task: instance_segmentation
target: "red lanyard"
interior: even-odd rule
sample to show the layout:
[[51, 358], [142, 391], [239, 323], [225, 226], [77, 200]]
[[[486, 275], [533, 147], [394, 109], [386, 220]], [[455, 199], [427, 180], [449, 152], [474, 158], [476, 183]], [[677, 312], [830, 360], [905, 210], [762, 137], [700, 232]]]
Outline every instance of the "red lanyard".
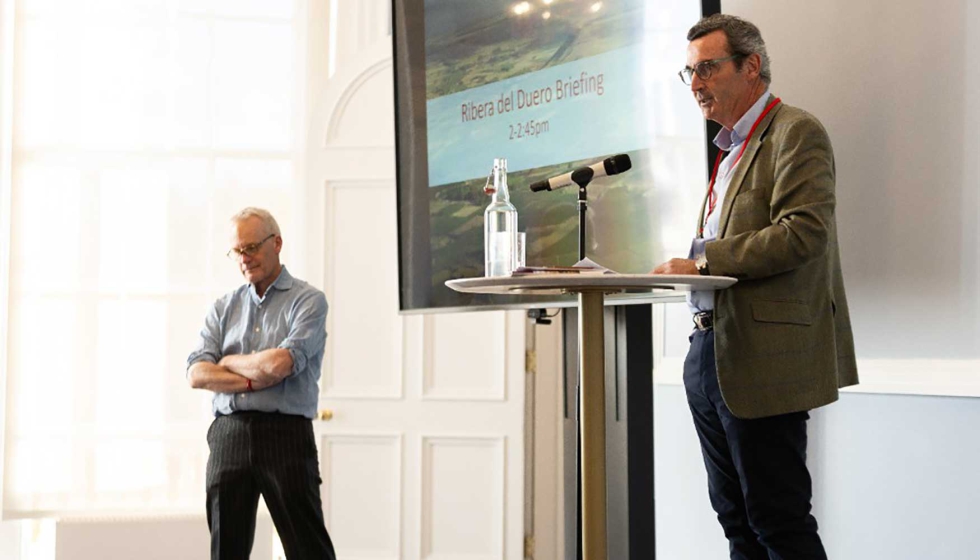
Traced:
[[[714, 191], [714, 187], [716, 180], [718, 171], [723, 158], [724, 150], [719, 150], [709, 184], [708, 198], [708, 210], [705, 216], [704, 222], [699, 229], [699, 237], [703, 237], [704, 228], [717, 203], [717, 195]], [[731, 171], [736, 166], [745, 150], [756, 129], [762, 121], [773, 108], [781, 102], [781, 98], [776, 98], [767, 106], [754, 123], [743, 143], [729, 171]]]

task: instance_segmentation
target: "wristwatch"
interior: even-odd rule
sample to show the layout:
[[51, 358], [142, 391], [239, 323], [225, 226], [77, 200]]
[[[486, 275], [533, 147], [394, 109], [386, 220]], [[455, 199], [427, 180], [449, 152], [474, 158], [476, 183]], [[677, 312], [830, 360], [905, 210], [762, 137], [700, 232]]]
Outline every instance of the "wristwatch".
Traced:
[[707, 259], [705, 254], [701, 254], [695, 261], [695, 265], [697, 269], [699, 274], [703, 276], [710, 276], [710, 273], [708, 264]]

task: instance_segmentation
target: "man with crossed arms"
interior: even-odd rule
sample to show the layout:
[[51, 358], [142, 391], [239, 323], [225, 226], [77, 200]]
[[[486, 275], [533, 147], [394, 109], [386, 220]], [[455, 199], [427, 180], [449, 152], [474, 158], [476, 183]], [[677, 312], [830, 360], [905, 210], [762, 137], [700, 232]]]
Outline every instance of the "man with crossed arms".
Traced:
[[724, 127], [713, 141], [721, 150], [698, 222], [697, 234], [688, 259], [673, 259], [657, 267], [652, 273], [731, 276], [740, 280], [731, 288], [714, 292], [693, 292], [688, 299], [696, 323], [684, 369], [684, 383], [707, 470], [710, 501], [729, 541], [732, 560], [794, 560], [827, 559], [811, 509], [812, 485], [806, 461], [808, 411], [838, 400], [838, 388], [858, 383], [854, 347], [841, 271], [835, 219], [835, 172], [832, 148], [826, 131], [814, 117], [769, 95], [770, 63], [759, 28], [740, 18], [719, 14], [702, 19], [688, 33], [687, 65], [680, 77], [690, 86], [704, 116]]
[[317, 410], [319, 376], [324, 352], [327, 303], [323, 292], [292, 276], [278, 260], [283, 242], [278, 224], [268, 211], [248, 207], [231, 218], [231, 257], [248, 283], [217, 300], [210, 309], [196, 349], [188, 356], [188, 380], [192, 388], [214, 391], [212, 406], [215, 417], [207, 436], [210, 452], [207, 469], [207, 517], [211, 535], [212, 560], [247, 560], [253, 545], [258, 497], [263, 495], [289, 560], [335, 560], [335, 551], [324, 524], [319, 487], [321, 482], [312, 422]]

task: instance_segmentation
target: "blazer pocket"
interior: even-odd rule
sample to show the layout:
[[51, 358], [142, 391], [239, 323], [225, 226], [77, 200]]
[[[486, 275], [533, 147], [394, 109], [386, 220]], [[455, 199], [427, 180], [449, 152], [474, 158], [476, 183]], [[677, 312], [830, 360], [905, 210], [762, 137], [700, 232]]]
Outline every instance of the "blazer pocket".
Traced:
[[752, 302], [752, 313], [754, 321], [769, 323], [777, 323], [801, 325], [807, 326], [812, 324], [811, 314], [809, 308], [805, 303], [788, 301], [757, 300]]
[[734, 198], [728, 228], [729, 234], [735, 234], [746, 231], [756, 231], [771, 225], [770, 204], [763, 189], [754, 189], [740, 193]]
[[767, 198], [765, 190], [758, 188], [741, 192], [734, 198], [732, 208], [733, 212], [756, 211], [765, 209], [768, 214], [769, 206], [769, 201]]

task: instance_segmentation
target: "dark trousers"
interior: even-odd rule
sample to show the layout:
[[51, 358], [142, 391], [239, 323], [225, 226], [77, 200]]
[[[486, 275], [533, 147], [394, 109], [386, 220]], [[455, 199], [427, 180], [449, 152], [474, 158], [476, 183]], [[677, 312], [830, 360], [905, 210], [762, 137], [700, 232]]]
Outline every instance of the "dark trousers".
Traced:
[[308, 418], [271, 413], [245, 412], [215, 418], [209, 430], [207, 438], [210, 450], [207, 469], [207, 517], [211, 535], [211, 560], [248, 560], [253, 543], [259, 494], [263, 495], [289, 560], [335, 560], [333, 545], [325, 527], [319, 490], [321, 482], [312, 424]]
[[723, 401], [716, 372], [713, 330], [694, 332], [684, 367], [684, 384], [707, 471], [710, 502], [730, 544], [730, 555], [733, 560], [803, 560], [827, 558], [817, 531], [817, 523], [811, 512], [812, 483], [806, 463], [807, 436], [806, 423], [810, 415], [805, 411], [758, 419], [747, 420], [736, 418]]

